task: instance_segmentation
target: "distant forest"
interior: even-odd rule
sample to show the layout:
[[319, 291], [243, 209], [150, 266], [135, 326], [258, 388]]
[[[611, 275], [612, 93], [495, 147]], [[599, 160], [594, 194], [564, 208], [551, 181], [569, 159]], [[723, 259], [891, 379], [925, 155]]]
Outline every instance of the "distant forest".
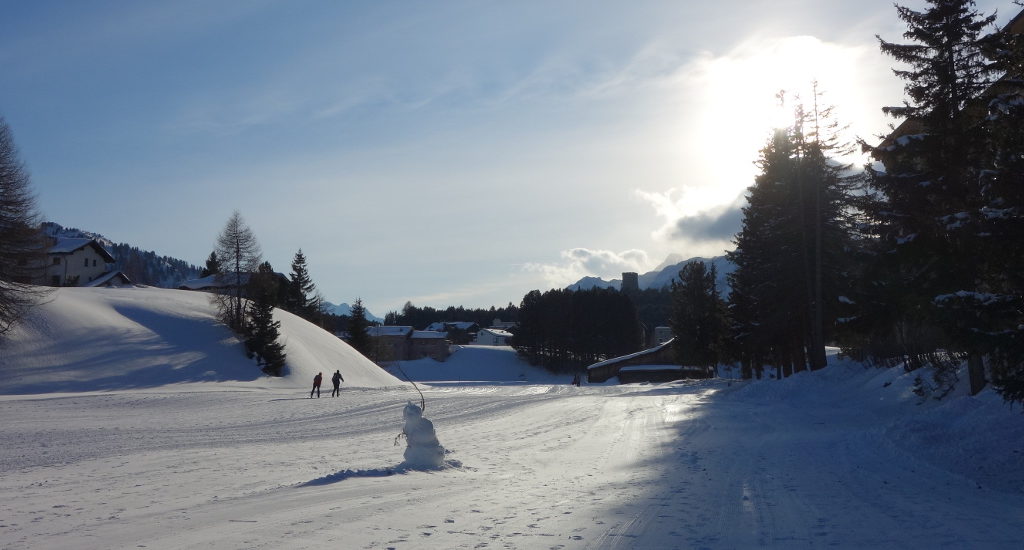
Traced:
[[462, 306], [452, 306], [442, 309], [414, 306], [411, 302], [407, 302], [403, 307], [401, 312], [392, 311], [385, 314], [385, 325], [396, 325], [411, 326], [419, 330], [423, 330], [429, 325], [436, 322], [473, 322], [483, 328], [490, 327], [496, 318], [506, 322], [519, 322], [519, 308], [511, 303], [501, 308], [491, 307], [487, 309], [481, 308], [466, 308]]

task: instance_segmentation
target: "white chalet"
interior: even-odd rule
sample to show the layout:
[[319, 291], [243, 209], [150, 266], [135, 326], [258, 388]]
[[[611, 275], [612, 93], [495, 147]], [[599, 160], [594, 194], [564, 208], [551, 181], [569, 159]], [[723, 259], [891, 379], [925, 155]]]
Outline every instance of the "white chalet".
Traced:
[[488, 328], [479, 330], [476, 335], [476, 339], [474, 343], [478, 345], [500, 346], [504, 346], [508, 345], [508, 340], [513, 336], [512, 333], [503, 330], [492, 328]]
[[48, 258], [43, 284], [54, 286], [85, 286], [111, 271], [115, 260], [107, 250], [94, 239], [82, 238], [57, 238], [55, 242], [47, 252]]

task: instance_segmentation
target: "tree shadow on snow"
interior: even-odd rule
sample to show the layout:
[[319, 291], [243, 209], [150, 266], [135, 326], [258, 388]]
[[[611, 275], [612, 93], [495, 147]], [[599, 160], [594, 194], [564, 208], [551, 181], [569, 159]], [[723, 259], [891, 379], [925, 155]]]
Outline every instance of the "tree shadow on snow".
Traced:
[[[176, 383], [238, 381], [253, 381], [264, 376], [254, 361], [245, 358], [242, 345], [229, 330], [214, 319], [200, 319], [166, 314], [131, 305], [115, 304], [112, 309], [140, 327], [133, 331], [120, 326], [112, 326], [96, 332], [52, 337], [52, 341], [42, 343], [32, 353], [44, 357], [55, 357], [55, 365], [10, 373], [0, 384], [0, 392], [8, 394], [125, 390], [155, 387]], [[47, 336], [54, 328], [41, 325], [36, 329]]]

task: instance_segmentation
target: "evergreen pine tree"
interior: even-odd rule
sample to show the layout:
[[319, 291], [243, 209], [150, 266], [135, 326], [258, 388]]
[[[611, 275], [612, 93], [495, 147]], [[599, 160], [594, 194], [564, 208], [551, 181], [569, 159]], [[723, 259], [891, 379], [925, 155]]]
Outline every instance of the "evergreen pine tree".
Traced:
[[351, 308], [351, 317], [349, 323], [349, 334], [348, 343], [355, 349], [365, 356], [372, 355], [372, 342], [367, 330], [370, 325], [366, 317], [366, 310], [362, 303], [361, 298], [357, 298]]
[[744, 304], [732, 309], [737, 340], [743, 353], [747, 355], [741, 362], [775, 365], [778, 377], [787, 376], [804, 365], [803, 338], [806, 321], [806, 293], [801, 231], [799, 200], [794, 176], [797, 166], [794, 160], [796, 146], [789, 131], [777, 130], [762, 152], [758, 164], [761, 170], [749, 192], [741, 229], [735, 238], [736, 248], [727, 254], [738, 268], [729, 276], [732, 287], [730, 298], [733, 304]]
[[249, 286], [251, 298], [251, 302], [247, 312], [249, 319], [246, 326], [247, 336], [245, 343], [247, 351], [254, 356], [264, 372], [272, 376], [282, 376], [285, 363], [284, 345], [279, 342], [280, 322], [273, 319], [274, 302], [276, 298], [277, 276], [268, 262], [263, 262], [253, 276]]
[[[883, 108], [885, 113], [905, 120], [900, 130], [872, 151], [885, 168], [868, 167], [870, 199], [864, 204], [875, 247], [867, 274], [875, 283], [862, 296], [862, 322], [891, 332], [897, 352], [911, 369], [928, 362], [940, 366], [945, 363], [934, 353], [938, 348], [974, 355], [979, 351], [956, 325], [962, 317], [941, 311], [946, 304], [941, 298], [955, 292], [974, 292], [979, 273], [972, 256], [977, 244], [977, 231], [959, 230], [972, 224], [970, 217], [983, 207], [979, 185], [982, 179], [980, 161], [985, 143], [982, 125], [978, 125], [981, 93], [991, 85], [994, 69], [984, 57], [982, 31], [994, 21], [994, 16], [980, 16], [971, 0], [929, 0], [927, 9], [920, 12], [897, 5], [897, 15], [908, 25], [904, 36], [913, 43], [898, 44], [879, 39], [882, 51], [907, 67], [893, 72], [904, 81], [907, 98], [902, 106]], [[972, 360], [972, 393], [980, 390], [979, 364]]]
[[990, 36], [986, 42], [987, 53], [1003, 76], [985, 96], [989, 114], [983, 120], [986, 138], [981, 187], [981, 210], [971, 214], [977, 222], [973, 228], [979, 244], [974, 249], [979, 272], [977, 292], [955, 295], [949, 298], [954, 302], [963, 301], [968, 310], [959, 312], [976, 346], [987, 359], [995, 387], [1007, 400], [1024, 403], [1024, 35], [1014, 34], [1005, 29]]
[[305, 257], [300, 248], [296, 253], [291, 264], [292, 271], [289, 275], [288, 297], [286, 307], [289, 311], [309, 320], [313, 318], [318, 311], [320, 305], [315, 302], [315, 286], [308, 273]]
[[776, 130], [761, 154], [758, 164], [761, 170], [749, 192], [741, 230], [735, 237], [736, 249], [728, 254], [738, 268], [730, 275], [731, 290], [729, 307], [733, 337], [737, 345], [731, 352], [740, 363], [743, 376], [750, 377], [766, 363], [775, 365], [779, 378], [808, 367], [815, 369], [825, 366], [824, 341], [835, 336], [839, 298], [849, 285], [849, 253], [852, 246], [850, 208], [853, 179], [842, 175], [846, 167], [832, 158], [845, 152], [837, 137], [839, 132], [827, 108], [819, 108], [820, 95], [815, 85], [813, 109], [807, 110], [800, 104], [796, 109], [796, 122], [792, 128]]
[[716, 287], [716, 276], [714, 266], [709, 271], [704, 262], [698, 261], [687, 264], [679, 274], [680, 283], [672, 283], [673, 312], [671, 322], [677, 361], [684, 366], [695, 366], [704, 367], [711, 373], [719, 361], [728, 326], [725, 305]]
[[215, 251], [211, 251], [211, 252], [205, 263], [205, 266], [199, 276], [202, 278], [221, 273], [221, 268], [219, 260]]

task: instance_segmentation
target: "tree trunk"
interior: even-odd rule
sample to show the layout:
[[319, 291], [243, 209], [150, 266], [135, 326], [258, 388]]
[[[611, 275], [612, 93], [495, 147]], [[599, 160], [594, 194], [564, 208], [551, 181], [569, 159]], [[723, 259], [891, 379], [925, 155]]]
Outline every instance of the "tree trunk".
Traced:
[[968, 368], [968, 372], [970, 383], [970, 395], [977, 395], [986, 385], [983, 356], [975, 352], [971, 352], [968, 356], [967, 362]]

